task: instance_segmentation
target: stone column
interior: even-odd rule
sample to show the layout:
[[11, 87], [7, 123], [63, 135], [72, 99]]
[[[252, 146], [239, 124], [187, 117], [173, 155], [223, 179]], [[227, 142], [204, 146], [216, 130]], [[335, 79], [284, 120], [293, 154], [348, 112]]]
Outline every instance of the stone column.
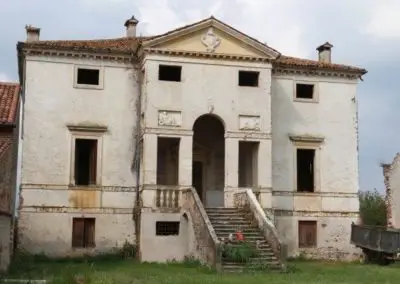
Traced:
[[143, 173], [142, 182], [144, 185], [148, 185], [153, 184], [154, 186], [157, 182], [157, 135], [153, 134], [144, 134], [143, 139], [143, 161], [142, 166], [143, 168], [142, 175]]
[[179, 175], [178, 173], [179, 181], [179, 185], [182, 186], [192, 186], [192, 165], [193, 155], [192, 150], [193, 146], [193, 136], [184, 136], [180, 138], [179, 153]]
[[238, 175], [239, 143], [239, 139], [235, 138], [226, 138], [225, 141], [225, 180], [224, 195], [225, 207], [233, 207], [233, 193], [238, 187]]
[[265, 140], [261, 140], [259, 144], [258, 155], [257, 175], [258, 179], [257, 184], [260, 189], [261, 193], [261, 206], [264, 208], [272, 208], [272, 139], [267, 139]]

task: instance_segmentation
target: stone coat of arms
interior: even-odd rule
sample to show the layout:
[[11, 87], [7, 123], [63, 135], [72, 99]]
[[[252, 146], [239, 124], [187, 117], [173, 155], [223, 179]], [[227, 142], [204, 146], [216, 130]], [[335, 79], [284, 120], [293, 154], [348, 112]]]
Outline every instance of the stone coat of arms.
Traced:
[[207, 52], [214, 52], [216, 48], [220, 45], [221, 40], [214, 34], [213, 28], [209, 28], [209, 29], [206, 34], [202, 37], [202, 43], [205, 45]]

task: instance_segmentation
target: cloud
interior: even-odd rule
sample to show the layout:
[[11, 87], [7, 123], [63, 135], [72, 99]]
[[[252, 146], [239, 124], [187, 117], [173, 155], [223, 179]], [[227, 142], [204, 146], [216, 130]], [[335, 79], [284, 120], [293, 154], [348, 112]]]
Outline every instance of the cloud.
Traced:
[[400, 19], [399, 15], [400, 7], [400, 1], [396, 0], [387, 0], [385, 1], [376, 1], [371, 7], [369, 13], [369, 20], [366, 26], [364, 31], [366, 34], [374, 36], [378, 38], [389, 39], [400, 39]]

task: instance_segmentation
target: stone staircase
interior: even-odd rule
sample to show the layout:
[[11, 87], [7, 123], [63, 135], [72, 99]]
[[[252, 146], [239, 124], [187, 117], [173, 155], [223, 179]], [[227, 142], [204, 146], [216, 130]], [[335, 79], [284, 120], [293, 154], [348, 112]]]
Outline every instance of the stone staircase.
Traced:
[[222, 259], [222, 267], [224, 272], [241, 272], [245, 270], [259, 269], [263, 267], [267, 267], [273, 270], [281, 270], [281, 263], [272, 250], [269, 244], [265, 240], [257, 225], [253, 224], [252, 223], [246, 212], [238, 208], [205, 208], [205, 209], [219, 240], [228, 238], [229, 234], [234, 232], [239, 228], [241, 229], [247, 242], [256, 248], [257, 241], [259, 241], [258, 251], [258, 255], [256, 258], [252, 258], [248, 263], [243, 264]]

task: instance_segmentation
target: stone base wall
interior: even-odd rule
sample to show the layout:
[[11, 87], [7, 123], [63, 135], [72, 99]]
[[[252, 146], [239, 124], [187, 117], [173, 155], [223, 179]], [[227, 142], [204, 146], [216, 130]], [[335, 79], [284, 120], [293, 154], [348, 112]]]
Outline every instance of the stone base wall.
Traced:
[[[358, 221], [358, 216], [352, 216], [356, 214], [348, 214], [340, 217], [327, 214], [324, 216], [314, 214], [318, 216], [279, 216], [275, 215], [275, 223], [283, 242], [288, 245], [288, 253], [289, 257], [296, 257], [303, 256], [314, 259], [337, 260], [351, 261], [359, 258], [361, 251], [350, 243], [351, 227], [351, 223]], [[312, 248], [299, 248], [299, 241], [298, 222], [301, 221], [317, 221], [317, 245]]]
[[[54, 257], [80, 256], [84, 254], [94, 254], [110, 252], [123, 245], [126, 240], [133, 245], [135, 242], [135, 231], [134, 222], [132, 219], [132, 210], [127, 210], [115, 213], [105, 213], [100, 210], [93, 209], [90, 213], [80, 213], [78, 209], [77, 212], [60, 213], [48, 212], [44, 213], [30, 212], [19, 212], [18, 228], [19, 240], [18, 248], [33, 254], [38, 254], [43, 253], [49, 256]], [[95, 242], [96, 246], [93, 248], [72, 248], [72, 229], [73, 217], [96, 218], [95, 223]]]

